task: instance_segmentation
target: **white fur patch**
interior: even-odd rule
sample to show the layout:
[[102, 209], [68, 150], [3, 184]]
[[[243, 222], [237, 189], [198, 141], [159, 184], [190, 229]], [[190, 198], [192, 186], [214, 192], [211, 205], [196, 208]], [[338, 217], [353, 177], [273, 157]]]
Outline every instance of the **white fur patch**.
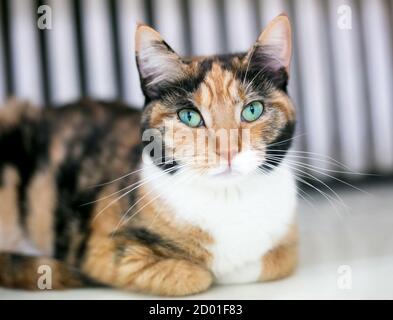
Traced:
[[144, 157], [144, 162], [142, 174], [144, 178], [161, 175], [161, 177], [148, 183], [148, 187], [174, 210], [175, 217], [181, 221], [196, 225], [210, 234], [214, 240], [214, 244], [208, 248], [213, 255], [213, 262], [211, 268], [218, 283], [243, 283], [256, 281], [260, 278], [262, 270], [262, 256], [276, 245], [287, 232], [289, 227], [294, 221], [296, 202], [296, 189], [294, 177], [291, 171], [282, 166], [265, 175], [256, 171], [240, 178], [230, 179], [211, 178], [196, 176], [188, 178], [187, 173], [179, 172], [172, 175], [162, 174], [162, 170], [151, 164], [148, 157]]

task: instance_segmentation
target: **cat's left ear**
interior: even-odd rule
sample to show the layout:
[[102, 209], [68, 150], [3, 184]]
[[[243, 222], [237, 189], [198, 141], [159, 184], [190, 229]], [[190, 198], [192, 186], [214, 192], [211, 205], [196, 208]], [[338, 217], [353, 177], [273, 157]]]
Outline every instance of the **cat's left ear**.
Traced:
[[153, 29], [145, 25], [138, 25], [135, 37], [135, 44], [136, 58], [142, 89], [146, 97], [150, 99], [158, 98], [160, 88], [184, 77], [186, 67], [179, 55], [177, 55], [171, 47], [164, 41], [159, 33]]
[[289, 74], [292, 47], [291, 40], [291, 28], [289, 19], [287, 15], [281, 14], [272, 20], [260, 35], [254, 45], [247, 54], [246, 58], [251, 60], [251, 62], [264, 64], [259, 67], [267, 68], [273, 71], [277, 71], [284, 68], [288, 76]]

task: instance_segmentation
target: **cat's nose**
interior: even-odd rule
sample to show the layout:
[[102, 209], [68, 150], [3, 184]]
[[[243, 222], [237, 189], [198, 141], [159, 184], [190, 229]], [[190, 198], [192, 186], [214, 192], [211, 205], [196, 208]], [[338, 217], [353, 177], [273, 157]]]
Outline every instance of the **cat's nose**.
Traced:
[[219, 150], [218, 154], [222, 160], [226, 161], [228, 162], [228, 166], [231, 166], [232, 162], [233, 159], [238, 152], [238, 150], [236, 149], [226, 149], [224, 150]]

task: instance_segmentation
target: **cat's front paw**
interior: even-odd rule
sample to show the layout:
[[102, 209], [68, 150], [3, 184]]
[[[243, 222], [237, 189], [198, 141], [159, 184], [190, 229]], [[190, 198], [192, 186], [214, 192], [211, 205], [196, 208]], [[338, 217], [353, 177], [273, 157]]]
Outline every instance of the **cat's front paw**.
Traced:
[[298, 255], [298, 251], [297, 244], [288, 244], [284, 245], [281, 245], [271, 250], [263, 257], [262, 266], [262, 270], [261, 281], [269, 281], [278, 279], [283, 278], [291, 274], [295, 269], [297, 265]]
[[208, 270], [200, 266], [186, 260], [172, 259], [164, 259], [154, 263], [140, 271], [138, 275], [133, 278], [128, 287], [133, 290], [156, 295], [171, 296], [183, 296], [195, 294], [205, 291], [210, 287], [213, 281], [213, 276]]

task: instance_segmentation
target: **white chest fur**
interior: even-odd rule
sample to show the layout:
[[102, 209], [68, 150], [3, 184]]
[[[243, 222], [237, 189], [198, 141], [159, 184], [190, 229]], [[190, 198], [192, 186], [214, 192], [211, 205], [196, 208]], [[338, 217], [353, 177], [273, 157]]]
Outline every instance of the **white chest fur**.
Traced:
[[213, 262], [211, 267], [218, 283], [231, 283], [252, 282], [258, 279], [262, 270], [261, 258], [270, 249], [285, 235], [289, 227], [294, 221], [296, 201], [296, 189], [293, 174], [283, 166], [266, 175], [258, 173], [248, 175], [246, 179], [234, 182], [207, 183], [198, 178], [187, 177], [187, 173], [174, 175], [163, 175], [161, 170], [152, 165], [145, 164], [143, 174], [145, 178], [161, 176], [148, 183], [151, 188], [164, 199], [173, 208], [175, 216], [181, 220], [198, 226], [209, 233], [214, 240], [214, 244], [208, 248], [213, 255]]

